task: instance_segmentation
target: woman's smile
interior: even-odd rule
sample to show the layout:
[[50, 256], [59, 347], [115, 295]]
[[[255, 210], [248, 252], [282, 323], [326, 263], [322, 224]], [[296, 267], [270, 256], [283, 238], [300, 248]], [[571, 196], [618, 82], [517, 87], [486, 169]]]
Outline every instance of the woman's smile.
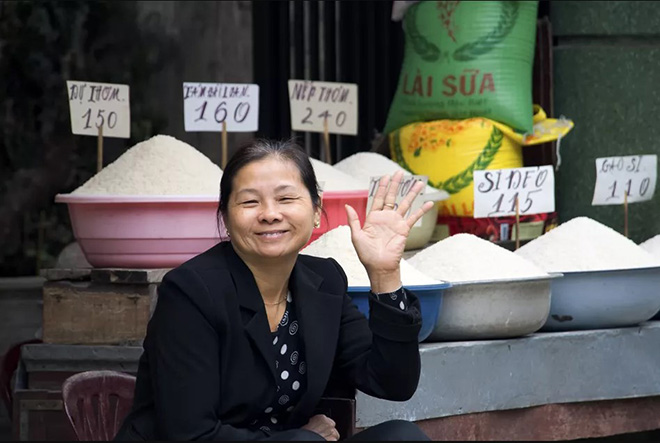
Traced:
[[272, 230], [270, 231], [260, 232], [256, 234], [261, 238], [261, 239], [269, 241], [276, 240], [278, 240], [284, 237], [289, 231], [285, 230]]

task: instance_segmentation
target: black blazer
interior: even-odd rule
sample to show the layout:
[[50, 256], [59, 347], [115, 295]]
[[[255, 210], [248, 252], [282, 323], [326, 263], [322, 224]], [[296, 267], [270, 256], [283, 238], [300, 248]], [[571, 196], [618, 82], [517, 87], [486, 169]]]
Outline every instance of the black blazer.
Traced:
[[[133, 407], [116, 438], [120, 440], [193, 440], [255, 440], [269, 437], [264, 431], [247, 429], [250, 422], [269, 404], [276, 391], [275, 352], [263, 303], [251, 271], [235, 252], [230, 242], [223, 242], [167, 273], [159, 287], [157, 305], [148, 326], [138, 370]], [[401, 401], [409, 399], [416, 390], [420, 372], [420, 360], [417, 336], [421, 325], [418, 299], [408, 291], [410, 309], [404, 312], [380, 302], [371, 296], [369, 321], [362, 315], [346, 294], [348, 280], [336, 260], [299, 255], [291, 276], [289, 288], [294, 298], [306, 355], [308, 383], [307, 389], [285, 423], [287, 430], [305, 425], [332, 379], [376, 397]]]

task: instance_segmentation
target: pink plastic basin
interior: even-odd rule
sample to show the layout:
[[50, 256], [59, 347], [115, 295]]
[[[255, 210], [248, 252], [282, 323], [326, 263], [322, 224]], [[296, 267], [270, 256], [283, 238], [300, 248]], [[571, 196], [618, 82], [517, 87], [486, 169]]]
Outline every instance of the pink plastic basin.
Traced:
[[55, 202], [67, 203], [74, 235], [90, 264], [95, 267], [132, 268], [168, 268], [175, 267], [226, 239], [224, 225], [216, 219], [218, 196], [108, 196], [57, 194]]
[[321, 223], [320, 227], [313, 230], [309, 243], [315, 240], [325, 233], [340, 225], [348, 225], [344, 204], [348, 204], [356, 210], [362, 226], [366, 218], [366, 213], [368, 198], [368, 190], [359, 190], [357, 191], [343, 191], [339, 192], [327, 191], [322, 194], [322, 203], [325, 214], [321, 216]]

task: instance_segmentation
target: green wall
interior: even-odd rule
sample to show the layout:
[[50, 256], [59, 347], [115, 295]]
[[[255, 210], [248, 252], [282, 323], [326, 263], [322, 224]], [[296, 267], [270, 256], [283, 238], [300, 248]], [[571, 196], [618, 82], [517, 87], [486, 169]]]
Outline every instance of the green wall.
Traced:
[[[577, 216], [588, 216], [623, 233], [623, 206], [591, 206], [596, 175], [594, 162], [597, 157], [638, 154], [660, 154], [660, 2], [624, 1], [613, 2], [563, 1], [550, 3], [550, 15], [555, 41], [554, 52], [554, 80], [555, 116], [564, 115], [575, 122], [575, 128], [561, 143], [561, 164], [557, 173], [557, 208], [561, 223]], [[638, 243], [660, 233], [660, 192], [657, 185], [653, 201], [630, 204], [629, 237]]]

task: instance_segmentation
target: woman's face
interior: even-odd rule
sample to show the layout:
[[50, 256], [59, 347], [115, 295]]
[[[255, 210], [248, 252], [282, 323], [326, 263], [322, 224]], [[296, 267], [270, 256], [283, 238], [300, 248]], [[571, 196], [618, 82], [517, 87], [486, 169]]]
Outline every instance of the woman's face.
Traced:
[[302, 181], [299, 170], [293, 162], [270, 156], [261, 160], [253, 162], [240, 169], [233, 180], [233, 189], [229, 198], [225, 223], [230, 235], [232, 243], [240, 256], [255, 259], [288, 257], [297, 255], [301, 248], [309, 241], [315, 222], [320, 221], [320, 210], [314, 207], [308, 190]]

